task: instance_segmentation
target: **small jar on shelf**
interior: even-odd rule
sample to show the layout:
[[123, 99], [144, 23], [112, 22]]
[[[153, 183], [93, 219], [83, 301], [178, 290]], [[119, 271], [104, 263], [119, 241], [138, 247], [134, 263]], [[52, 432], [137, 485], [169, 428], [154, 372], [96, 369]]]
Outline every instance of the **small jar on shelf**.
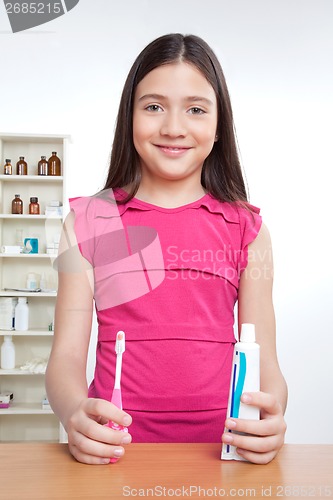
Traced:
[[16, 174], [19, 175], [27, 175], [28, 173], [28, 166], [26, 161], [25, 161], [23, 156], [21, 156], [20, 155], [19, 160], [16, 165]]
[[12, 175], [12, 170], [11, 159], [7, 159], [5, 160], [4, 171], [4, 175]]
[[20, 197], [20, 194], [15, 194], [15, 198], [12, 201], [12, 211], [11, 213], [16, 215], [20, 214], [19, 215], [23, 214], [23, 202]]
[[41, 160], [38, 163], [38, 175], [44, 176], [48, 175], [48, 163], [46, 159], [46, 156], [41, 156]]
[[48, 163], [48, 175], [51, 176], [60, 176], [61, 174], [61, 161], [59, 157], [57, 156], [57, 152], [52, 152], [52, 156], [49, 158]]
[[29, 210], [29, 214], [32, 215], [39, 215], [40, 213], [40, 206], [38, 202], [38, 197], [31, 197], [30, 199]]

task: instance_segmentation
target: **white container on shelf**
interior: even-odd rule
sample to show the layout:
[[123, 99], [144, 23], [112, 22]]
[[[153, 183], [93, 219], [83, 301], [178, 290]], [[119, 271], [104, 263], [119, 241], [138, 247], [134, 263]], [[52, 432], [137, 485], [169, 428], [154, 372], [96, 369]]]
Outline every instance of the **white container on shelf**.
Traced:
[[10, 335], [4, 335], [4, 340], [1, 347], [1, 369], [14, 369], [15, 367], [15, 346], [12, 340], [12, 336]]
[[17, 304], [17, 298], [11, 297], [0, 297], [0, 329], [7, 330], [14, 330], [15, 308]]
[[19, 297], [18, 299], [18, 303], [15, 308], [15, 330], [28, 330], [29, 324], [29, 308], [28, 306], [26, 297]]
[[37, 277], [36, 273], [30, 272], [27, 275], [27, 279], [26, 286], [29, 290], [33, 290], [37, 288]]

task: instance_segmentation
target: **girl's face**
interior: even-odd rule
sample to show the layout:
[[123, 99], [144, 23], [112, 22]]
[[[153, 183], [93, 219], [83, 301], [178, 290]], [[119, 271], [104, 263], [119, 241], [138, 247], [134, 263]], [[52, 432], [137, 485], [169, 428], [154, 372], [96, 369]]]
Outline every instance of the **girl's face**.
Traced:
[[200, 71], [190, 64], [182, 62], [164, 65], [154, 69], [144, 77], [138, 85], [135, 92], [133, 116], [133, 135], [134, 145], [139, 155], [142, 173], [142, 180], [163, 181], [189, 180], [200, 184], [203, 163], [211, 151], [216, 140], [217, 118], [217, 104], [214, 90]]

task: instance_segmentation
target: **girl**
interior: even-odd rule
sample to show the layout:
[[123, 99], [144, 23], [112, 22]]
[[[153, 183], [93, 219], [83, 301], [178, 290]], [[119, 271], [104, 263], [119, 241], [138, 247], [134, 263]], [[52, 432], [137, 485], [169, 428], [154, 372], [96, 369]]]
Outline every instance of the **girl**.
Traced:
[[[54, 342], [46, 375], [47, 393], [52, 406], [67, 431], [70, 451], [78, 461], [94, 464], [105, 463], [124, 454], [124, 443], [135, 442], [210, 442], [233, 442], [239, 454], [256, 463], [268, 463], [282, 446], [286, 427], [283, 416], [287, 397], [286, 385], [278, 365], [275, 343], [275, 324], [272, 300], [272, 257], [269, 233], [262, 224], [258, 209], [248, 204], [236, 146], [231, 106], [225, 81], [219, 62], [210, 47], [199, 37], [171, 34], [159, 38], [148, 45], [139, 55], [129, 73], [121, 99], [108, 177], [103, 191], [95, 196], [71, 200], [71, 212], [65, 222], [59, 257], [59, 286], [56, 310]], [[261, 392], [242, 395], [243, 402], [261, 408], [261, 421], [225, 420], [233, 349], [234, 306], [238, 300], [238, 324], [249, 322], [255, 324], [257, 340], [261, 346]], [[122, 378], [123, 412], [110, 402], [114, 382], [115, 364], [114, 342], [118, 330], [125, 330], [126, 340]], [[99, 326], [95, 377], [88, 390], [86, 380], [86, 364], [94, 300]], [[128, 434], [103, 425], [109, 420], [130, 427]], [[223, 433], [224, 427], [249, 435]]]

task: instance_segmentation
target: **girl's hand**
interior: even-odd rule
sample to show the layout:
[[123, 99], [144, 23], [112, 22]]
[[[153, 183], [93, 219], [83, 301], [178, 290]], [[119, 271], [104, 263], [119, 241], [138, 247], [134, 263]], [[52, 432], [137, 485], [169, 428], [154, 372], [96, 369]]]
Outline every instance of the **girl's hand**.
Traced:
[[114, 430], [104, 424], [111, 420], [116, 423], [127, 427], [131, 424], [132, 420], [130, 416], [110, 402], [100, 399], [87, 398], [82, 401], [78, 407], [68, 420], [66, 428], [68, 436], [69, 449], [72, 455], [80, 462], [88, 464], [109, 464], [111, 459], [118, 459], [124, 455], [124, 449], [122, 445], [130, 443], [132, 439], [130, 433]]
[[237, 453], [251, 462], [259, 464], [267, 464], [275, 457], [282, 446], [284, 442], [284, 437], [286, 430], [286, 425], [281, 406], [273, 395], [262, 392], [255, 392], [251, 393], [244, 393], [241, 398], [242, 403], [260, 407], [261, 420], [258, 421], [233, 418], [228, 418], [225, 423], [225, 428], [235, 431], [245, 433], [250, 435], [242, 435], [226, 432], [222, 435], [222, 441], [237, 447]]

